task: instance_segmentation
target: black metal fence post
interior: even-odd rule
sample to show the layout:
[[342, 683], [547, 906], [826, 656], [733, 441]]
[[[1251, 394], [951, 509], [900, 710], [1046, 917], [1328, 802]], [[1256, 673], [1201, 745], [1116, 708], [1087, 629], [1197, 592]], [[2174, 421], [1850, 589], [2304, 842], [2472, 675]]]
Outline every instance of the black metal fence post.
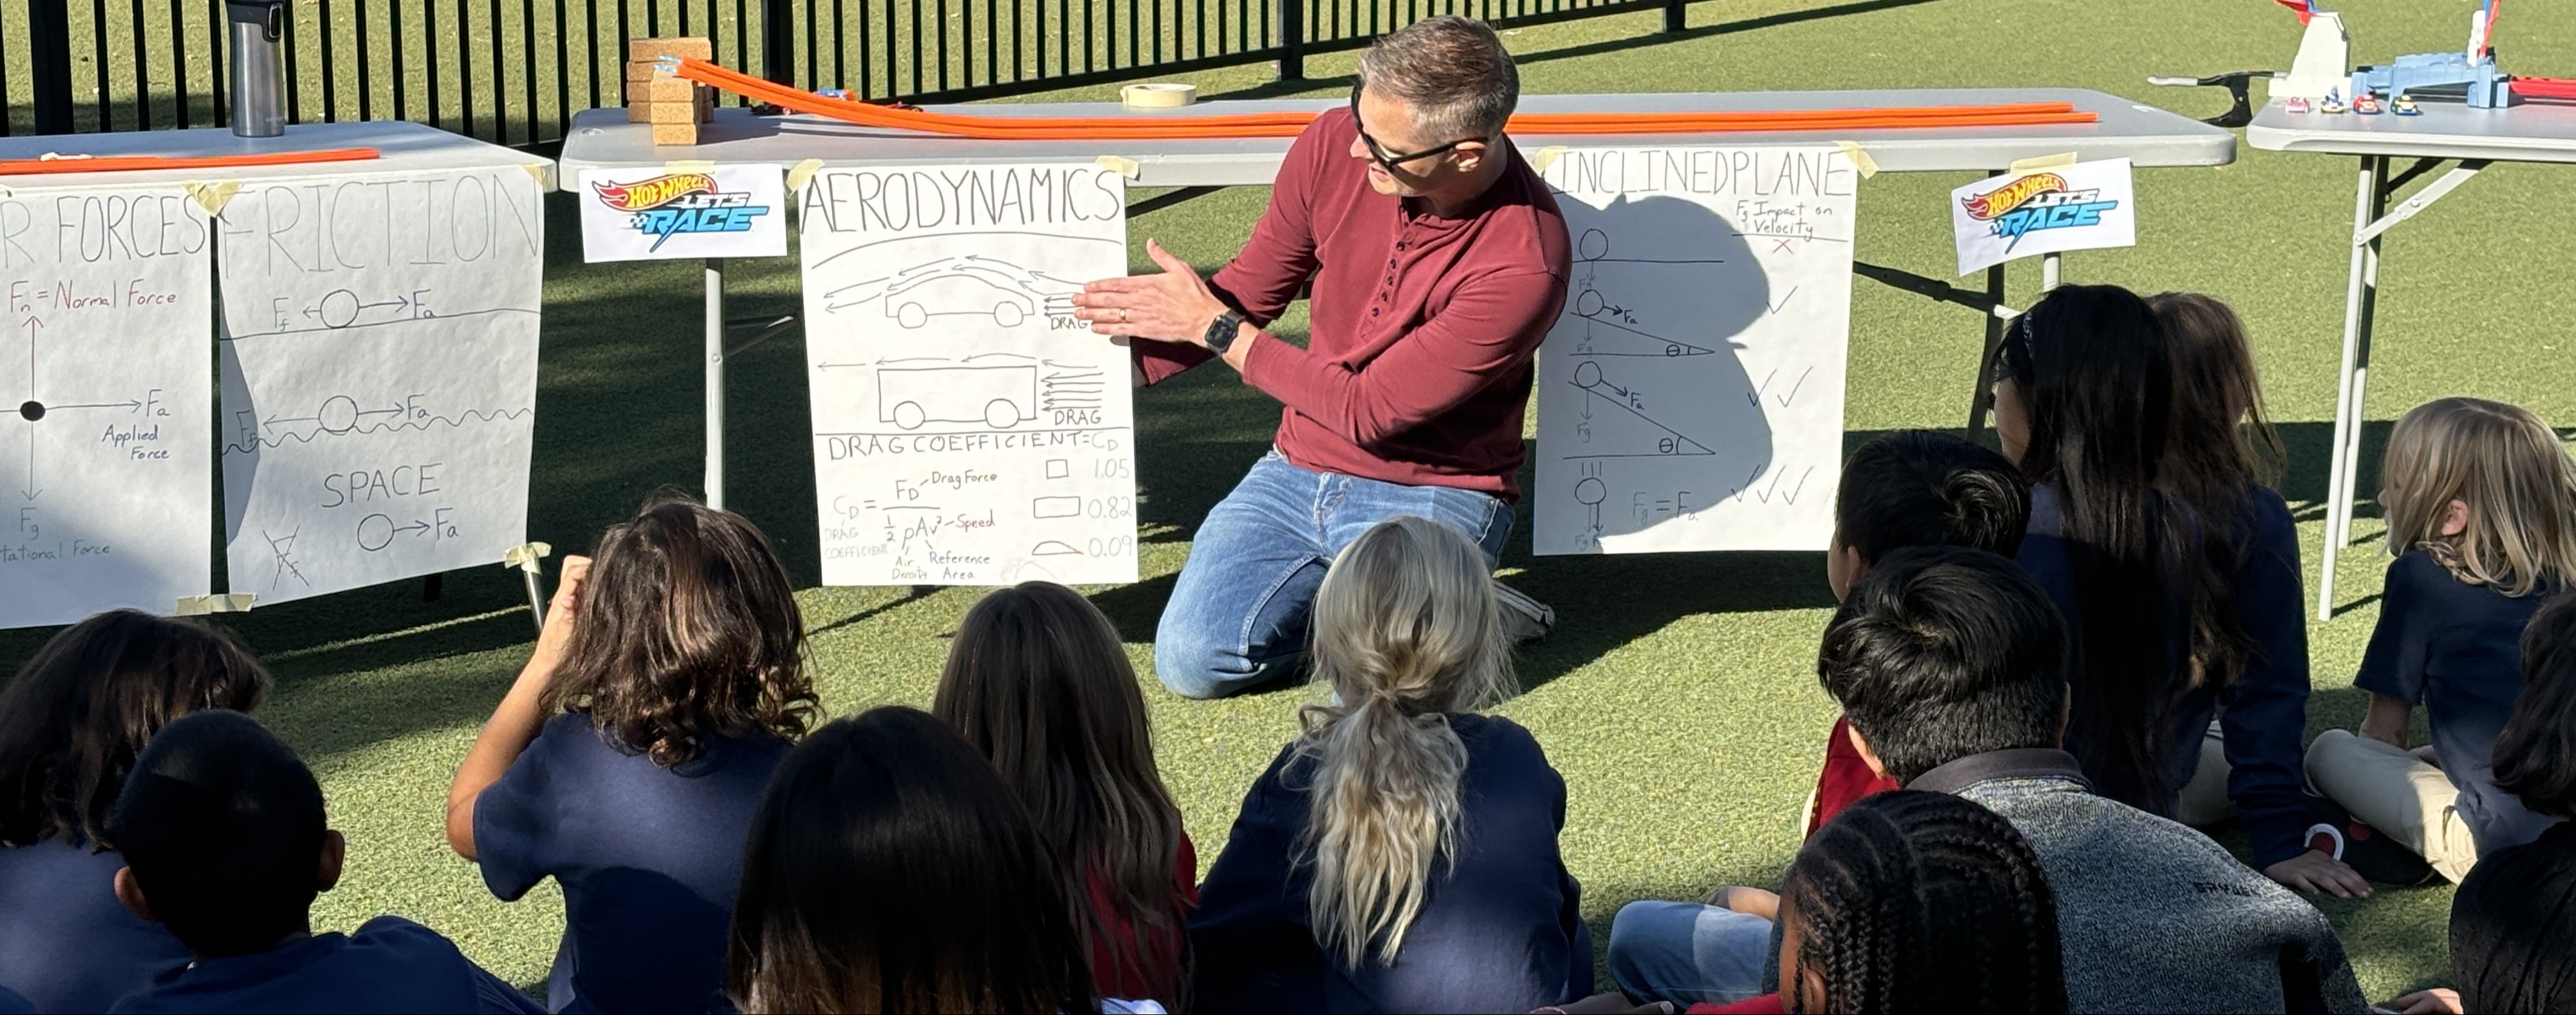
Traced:
[[1283, 81], [1304, 81], [1303, 62], [1305, 54], [1305, 29], [1304, 0], [1278, 0], [1279, 42], [1278, 78]]
[[[578, 89], [606, 101], [630, 35], [706, 34], [733, 65], [779, 84], [850, 88], [871, 99], [960, 102], [1270, 62], [1292, 90], [1307, 82], [1306, 58], [1362, 49], [1375, 34], [1443, 10], [1484, 16], [1503, 28], [1662, 10], [1664, 33], [1683, 32], [1689, 0], [1367, 0], [1285, 0], [730, 0], [304, 0], [316, 21], [287, 29], [289, 108], [299, 122], [377, 115], [382, 98], [393, 116], [504, 144], [543, 145], [561, 140]], [[0, 99], [40, 134], [203, 123], [191, 110], [210, 110], [213, 125], [225, 124], [227, 40], [222, 0], [25, 0], [25, 44], [0, 45]], [[166, 53], [142, 12], [164, 4], [169, 11]], [[388, 70], [380, 75], [375, 8], [384, 8]], [[319, 106], [301, 106], [300, 86], [319, 87]], [[155, 101], [174, 102], [178, 117], [154, 115]], [[111, 20], [107, 11], [130, 6], [137, 16]], [[550, 68], [538, 55], [550, 43], [556, 54]], [[0, 119], [0, 137], [17, 130]]]
[[[32, 0], [29, 4], [29, 36], [35, 129], [39, 134], [67, 134], [73, 132], [70, 33], [66, 0]], [[107, 96], [100, 96], [103, 105]]]
[[795, 79], [795, 63], [792, 38], [794, 0], [762, 0], [761, 42], [763, 53], [763, 75], [767, 80], [782, 84], [792, 84]]

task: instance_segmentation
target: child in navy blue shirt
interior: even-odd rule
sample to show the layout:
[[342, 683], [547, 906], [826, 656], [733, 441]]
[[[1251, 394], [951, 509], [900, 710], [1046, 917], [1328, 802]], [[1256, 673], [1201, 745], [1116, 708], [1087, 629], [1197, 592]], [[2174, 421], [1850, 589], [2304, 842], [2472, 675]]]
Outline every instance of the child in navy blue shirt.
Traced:
[[[2525, 409], [2479, 399], [2445, 398], [2417, 407], [2399, 420], [2390, 438], [2380, 499], [2388, 518], [2387, 547], [2399, 556], [2387, 569], [2379, 619], [2354, 684], [2371, 694], [2368, 713], [2356, 733], [2328, 730], [2309, 748], [2306, 764], [2310, 782], [2368, 824], [2424, 856], [2435, 870], [2456, 883], [2473, 869], [2480, 855], [2531, 841], [2551, 822], [2496, 787], [2489, 757], [2523, 687], [2519, 640], [2542, 601], [2576, 574], [2576, 470], [2551, 429]], [[2420, 703], [2429, 711], [2433, 746], [2429, 754], [2407, 750], [2412, 711]]]
[[163, 924], [192, 952], [195, 961], [159, 974], [148, 987], [116, 1002], [113, 1012], [436, 1012], [535, 1013], [536, 1004], [473, 963], [441, 935], [398, 917], [378, 917], [353, 935], [312, 933], [308, 911], [318, 892], [333, 888], [341, 875], [346, 843], [327, 823], [321, 790], [308, 768], [269, 731], [239, 712], [205, 709], [174, 720], [151, 739], [117, 797], [106, 829], [127, 863], [113, 878], [115, 895], [137, 916]]
[[1998, 349], [1995, 427], [2004, 450], [2032, 484], [2030, 527], [2015, 559], [2048, 591], [2068, 621], [2075, 664], [2067, 747], [2102, 794], [2156, 814], [2177, 817], [2182, 791], [2195, 780], [2213, 718], [2222, 732], [2226, 795], [2245, 824], [2254, 868], [2293, 889], [2369, 895], [2368, 880], [2333, 856], [2309, 847], [2300, 753], [2309, 687], [2305, 617], [2295, 529], [2282, 497], [2259, 484], [2232, 431], [2252, 408], [2250, 386], [2177, 381], [2175, 326], [2135, 294], [2113, 286], [2069, 286], [2056, 289], [2016, 320]]
[[748, 1013], [861, 1012], [952, 1013], [1162, 1013], [1158, 1002], [1098, 996], [1067, 880], [1026, 807], [978, 752], [942, 721], [916, 709], [887, 705], [821, 727], [781, 764], [761, 803], [745, 847], [744, 877], [733, 921], [727, 975], [731, 995]]
[[1096, 988], [1103, 995], [1184, 1007], [1188, 909], [1196, 903], [1196, 856], [1176, 804], [1158, 773], [1145, 704], [1117, 629], [1099, 609], [1072, 588], [1036, 580], [989, 593], [959, 622], [931, 709], [988, 759], [1034, 819], [1039, 836], [1050, 848], [1086, 931]]
[[116, 900], [112, 883], [125, 862], [104, 837], [109, 809], [150, 735], [177, 716], [206, 707], [248, 711], [271, 686], [268, 672], [222, 630], [198, 623], [118, 610], [95, 615], [59, 632], [34, 654], [0, 697], [0, 984], [15, 990], [39, 1011], [101, 1011], [123, 995], [147, 986], [155, 973], [187, 963], [189, 950], [164, 927], [137, 918]]
[[1197, 1005], [1204, 1010], [1313, 1012], [1524, 1011], [1589, 995], [1593, 969], [1590, 934], [1579, 910], [1580, 888], [1563, 864], [1556, 840], [1564, 819], [1565, 785], [1528, 731], [1506, 719], [1474, 713], [1508, 686], [1508, 657], [1488, 564], [1479, 547], [1445, 525], [1401, 516], [1372, 527], [1341, 552], [1322, 580], [1313, 611], [1313, 667], [1334, 700], [1303, 710], [1304, 735], [1284, 748], [1252, 789], [1205, 883], [1190, 927], [1197, 952]]
[[516, 900], [549, 875], [566, 894], [567, 926], [548, 987], [548, 1005], [556, 1011], [722, 1011], [725, 929], [741, 873], [742, 843], [766, 780], [815, 713], [815, 693], [803, 669], [804, 630], [788, 577], [764, 535], [743, 517], [683, 500], [663, 500], [603, 533], [594, 559], [568, 557], [534, 654], [461, 765], [449, 793], [447, 836], [456, 853], [479, 862], [486, 885], [503, 900]]

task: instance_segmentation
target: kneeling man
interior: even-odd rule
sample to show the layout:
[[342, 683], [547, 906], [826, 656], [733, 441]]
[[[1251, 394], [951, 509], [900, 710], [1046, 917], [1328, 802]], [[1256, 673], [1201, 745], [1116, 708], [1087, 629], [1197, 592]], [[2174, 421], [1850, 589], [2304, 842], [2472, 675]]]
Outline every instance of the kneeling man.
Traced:
[[[1273, 449], [1203, 521], [1156, 634], [1157, 675], [1177, 694], [1221, 697], [1294, 672], [1303, 661], [1309, 608], [1327, 564], [1344, 545], [1384, 518], [1412, 514], [1455, 526], [1497, 560], [1510, 529], [1535, 352], [1562, 308], [1570, 262], [1565, 225], [1543, 181], [1502, 135], [1519, 93], [1516, 69], [1494, 32], [1481, 22], [1443, 15], [1382, 37], [1363, 54], [1350, 108], [1322, 114], [1294, 143], [1246, 249], [1208, 280], [1153, 242], [1147, 248], [1164, 273], [1093, 282], [1076, 300], [1079, 315], [1101, 333], [1132, 336], [1140, 370], [1149, 385], [1216, 358], [1284, 406]], [[1304, 349], [1262, 331], [1310, 283], [1311, 336]]]

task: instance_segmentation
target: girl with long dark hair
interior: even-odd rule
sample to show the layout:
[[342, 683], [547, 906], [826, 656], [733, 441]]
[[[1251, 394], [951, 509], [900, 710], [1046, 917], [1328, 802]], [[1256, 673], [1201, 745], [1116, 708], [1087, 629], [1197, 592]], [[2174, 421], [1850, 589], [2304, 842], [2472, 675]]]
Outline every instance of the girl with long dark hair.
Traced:
[[268, 672], [224, 630], [201, 623], [117, 609], [92, 616], [59, 632], [32, 656], [0, 695], [0, 983], [25, 995], [38, 1011], [104, 1011], [120, 997], [148, 985], [153, 974], [189, 963], [191, 951], [161, 925], [137, 919], [116, 900], [111, 884], [124, 862], [104, 833], [111, 806], [151, 735], [182, 715], [209, 708], [249, 712], [272, 686]]
[[2234, 418], [2247, 409], [2225, 390], [2177, 389], [2173, 332], [2146, 301], [2121, 287], [2069, 285], [2052, 291], [2013, 323], [1998, 351], [1995, 424], [2004, 450], [2033, 485], [2030, 530], [2016, 557], [2049, 591], [2070, 623], [2074, 656], [2069, 746], [2101, 793], [2157, 814], [2176, 816], [2181, 789], [2193, 781], [2213, 717], [2219, 722], [2229, 771], [2226, 794], [2247, 827], [2256, 868], [2296, 889], [2367, 895], [2368, 882], [2334, 858], [2309, 848], [2300, 751], [2309, 689], [2305, 619], [2295, 530], [2281, 497], [2223, 461], [2175, 453], [2176, 419]]
[[1018, 799], [977, 752], [937, 718], [907, 707], [881, 707], [818, 729], [780, 765], [751, 826], [726, 958], [729, 995], [746, 1012], [1052, 1013], [1160, 1011], [1159, 1005], [1098, 998], [1058, 864]]
[[1078, 903], [1095, 979], [1104, 994], [1182, 1005], [1187, 946], [1186, 913], [1196, 900], [1194, 852], [1176, 805], [1158, 774], [1143, 696], [1119, 634], [1106, 616], [1076, 591], [1051, 582], [1030, 582], [990, 593], [970, 609], [955, 634], [931, 709], [985, 756], [1028, 810], [1061, 867], [1065, 895]]

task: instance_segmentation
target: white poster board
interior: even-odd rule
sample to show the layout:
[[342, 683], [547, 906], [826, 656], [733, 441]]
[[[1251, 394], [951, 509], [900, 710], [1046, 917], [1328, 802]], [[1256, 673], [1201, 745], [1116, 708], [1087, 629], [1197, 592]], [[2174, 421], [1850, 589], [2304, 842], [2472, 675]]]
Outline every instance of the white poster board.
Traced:
[[1127, 273], [1124, 178], [1096, 164], [1084, 162], [825, 169], [812, 176], [798, 201], [823, 580], [827, 585], [995, 585], [1038, 579], [1069, 583], [1122, 583], [1136, 580], [1136, 522], [1129, 350], [1074, 321], [1070, 300], [1086, 281]]
[[1561, 153], [1544, 170], [1573, 240], [1573, 266], [1564, 311], [1540, 350], [1534, 549], [1541, 554], [1823, 549], [1832, 532], [1832, 503], [1840, 459], [1857, 171], [1835, 147], [1692, 147], [1574, 149]]
[[786, 252], [782, 170], [773, 164], [742, 164], [683, 171], [656, 169], [585, 169], [580, 174], [577, 191], [586, 262], [783, 256]]
[[1960, 274], [1964, 275], [2010, 259], [2071, 250], [2134, 246], [2135, 242], [2135, 204], [2130, 160], [2116, 159], [2066, 165], [1982, 180], [1954, 189], [1950, 203]]
[[171, 187], [21, 190], [0, 199], [0, 282], [6, 282], [6, 315], [0, 318], [0, 505], [0, 627], [64, 624], [115, 606], [171, 614], [179, 598], [211, 591], [212, 451], [206, 423], [211, 413], [211, 223], [180, 186]]
[[240, 188], [218, 218], [222, 318], [220, 419], [230, 590], [273, 603], [470, 566], [495, 565], [525, 538], [543, 260], [543, 214], [537, 180], [517, 165], [481, 170], [438, 171], [254, 183]]

